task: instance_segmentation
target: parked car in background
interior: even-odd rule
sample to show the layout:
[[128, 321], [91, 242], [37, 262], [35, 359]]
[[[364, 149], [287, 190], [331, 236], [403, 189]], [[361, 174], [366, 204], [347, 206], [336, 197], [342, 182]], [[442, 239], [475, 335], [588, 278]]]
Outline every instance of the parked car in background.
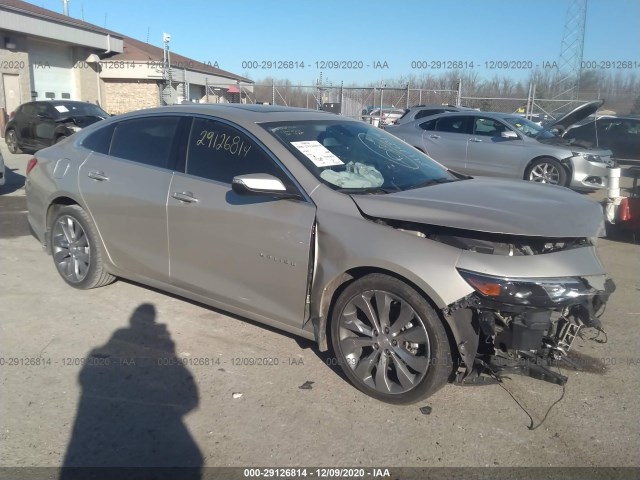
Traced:
[[392, 123], [403, 115], [405, 111], [402, 109], [396, 108], [382, 109], [382, 115], [379, 108], [371, 111], [365, 121], [375, 126], [383, 127]]
[[129, 113], [91, 126], [66, 141], [39, 152], [27, 165], [25, 186], [29, 221], [35, 235], [52, 255], [55, 267], [64, 281], [78, 290], [104, 286], [120, 275], [317, 341], [320, 351], [333, 347], [336, 359], [350, 381], [368, 395], [390, 403], [412, 403], [433, 394], [449, 380], [472, 381], [482, 374], [520, 373], [563, 385], [567, 378], [550, 368], [549, 361], [565, 356], [580, 327], [601, 328], [597, 317], [614, 288], [597, 256], [592, 238], [604, 235], [603, 211], [598, 203], [561, 187], [483, 178], [473, 179], [453, 173], [392, 135], [357, 120], [324, 112], [276, 106], [222, 104], [173, 106]]
[[[492, 112], [467, 111], [463, 112], [440, 114], [403, 125], [387, 127], [387, 131], [400, 138], [449, 168], [465, 174], [515, 178], [569, 187], [580, 190], [592, 190], [607, 187], [608, 169], [617, 165], [609, 150], [597, 149], [574, 145], [537, 124], [518, 115]], [[589, 115], [593, 106], [586, 105], [582, 113]]]
[[405, 110], [403, 115], [392, 123], [395, 125], [399, 125], [411, 122], [418, 119], [442, 113], [451, 112], [457, 112], [469, 110], [475, 110], [473, 108], [451, 105], [442, 105], [434, 104], [432, 105], [417, 105]]
[[4, 161], [1, 151], [0, 153], [0, 186], [4, 185], [6, 181], [6, 173]]
[[571, 140], [576, 144], [580, 143], [591, 146], [610, 149], [614, 157], [618, 159], [625, 159], [640, 160], [640, 116], [614, 116], [608, 115], [589, 118], [569, 128], [564, 135], [564, 138]]
[[10, 115], [10, 119], [5, 128], [5, 140], [10, 153], [19, 153], [23, 150], [35, 151], [52, 145], [91, 124], [110, 116], [96, 104], [75, 101], [53, 100], [29, 102], [20, 106]]

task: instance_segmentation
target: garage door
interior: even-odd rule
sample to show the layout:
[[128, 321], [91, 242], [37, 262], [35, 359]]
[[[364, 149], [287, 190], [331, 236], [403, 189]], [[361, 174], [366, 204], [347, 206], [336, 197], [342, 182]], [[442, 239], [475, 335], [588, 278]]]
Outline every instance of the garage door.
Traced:
[[40, 100], [51, 99], [75, 99], [75, 90], [71, 47], [52, 43], [29, 40], [29, 50], [32, 84], [32, 90], [38, 94], [34, 99]]

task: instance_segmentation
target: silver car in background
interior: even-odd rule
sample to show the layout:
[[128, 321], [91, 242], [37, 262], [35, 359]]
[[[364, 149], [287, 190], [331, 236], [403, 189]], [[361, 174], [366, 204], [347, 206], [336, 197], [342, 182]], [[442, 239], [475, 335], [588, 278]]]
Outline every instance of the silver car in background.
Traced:
[[347, 377], [359, 390], [388, 403], [412, 403], [431, 395], [448, 381], [467, 383], [515, 372], [561, 384], [568, 379], [548, 367], [550, 363], [565, 356], [580, 328], [601, 328], [598, 317], [614, 287], [598, 258], [593, 239], [605, 233], [600, 205], [565, 188], [490, 178], [474, 179], [456, 174], [386, 132], [359, 121], [320, 112], [282, 107], [226, 104], [173, 106], [130, 113], [102, 121], [39, 153], [28, 163], [26, 186], [29, 225], [46, 248], [62, 278], [72, 287], [84, 289], [107, 285], [120, 276], [158, 288], [315, 340], [322, 352], [331, 347]]
[[[609, 169], [617, 165], [610, 150], [591, 148], [578, 142], [570, 142], [532, 121], [515, 114], [473, 111], [440, 114], [402, 125], [386, 127], [386, 131], [398, 137], [447, 167], [464, 174], [514, 178], [569, 187], [578, 190], [592, 190], [606, 188]], [[566, 125], [571, 124], [591, 114], [600, 105], [601, 101], [591, 103], [579, 108], [548, 126], [550, 128], [567, 129]]]

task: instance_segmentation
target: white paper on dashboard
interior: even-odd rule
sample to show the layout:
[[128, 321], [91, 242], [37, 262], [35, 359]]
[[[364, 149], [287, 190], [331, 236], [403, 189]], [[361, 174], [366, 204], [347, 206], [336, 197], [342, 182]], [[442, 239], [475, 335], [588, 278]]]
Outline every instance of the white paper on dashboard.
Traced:
[[344, 165], [344, 162], [317, 141], [299, 141], [295, 142], [291, 142], [291, 144], [314, 163], [318, 167], [325, 167], [339, 165]]

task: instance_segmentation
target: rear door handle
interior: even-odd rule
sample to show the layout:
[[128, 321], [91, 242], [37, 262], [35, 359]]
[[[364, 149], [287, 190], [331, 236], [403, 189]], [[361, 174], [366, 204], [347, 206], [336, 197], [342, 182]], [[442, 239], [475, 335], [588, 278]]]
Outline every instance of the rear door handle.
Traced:
[[192, 192], [171, 192], [171, 197], [185, 203], [197, 203], [198, 199], [196, 198]]
[[90, 178], [99, 181], [104, 181], [109, 180], [109, 177], [105, 175], [105, 173], [101, 171], [91, 171], [86, 175]]
[[436, 139], [442, 138], [438, 135], [433, 134], [435, 135], [430, 135], [429, 138]]
[[473, 138], [468, 141], [479, 143], [480, 142], [482, 142], [482, 140], [477, 138]]

